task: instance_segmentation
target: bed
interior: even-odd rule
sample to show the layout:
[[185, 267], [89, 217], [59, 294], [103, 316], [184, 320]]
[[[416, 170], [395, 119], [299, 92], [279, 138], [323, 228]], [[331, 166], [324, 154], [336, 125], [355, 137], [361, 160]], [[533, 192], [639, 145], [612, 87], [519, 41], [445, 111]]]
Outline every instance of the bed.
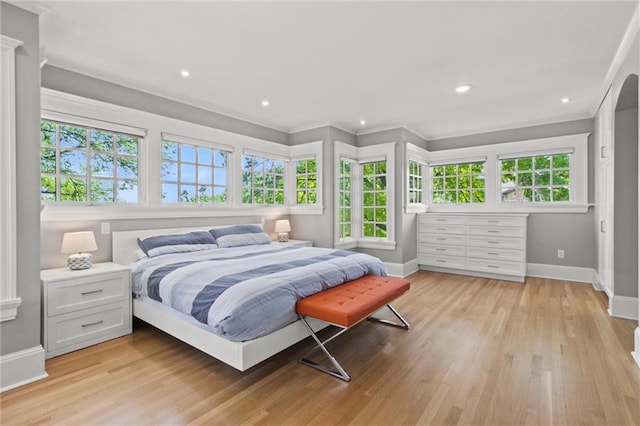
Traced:
[[[152, 237], [191, 232], [193, 228], [175, 228], [150, 230], [113, 232], [113, 262], [132, 266], [133, 315], [138, 318], [241, 371], [251, 367], [309, 336], [309, 331], [295, 313], [295, 300], [367, 274], [386, 275], [384, 265], [377, 259], [363, 254], [330, 249], [312, 248], [280, 243], [233, 246], [225, 247], [221, 236], [217, 241], [221, 248], [205, 248], [192, 252], [163, 253], [152, 257], [140, 255], [138, 240], [151, 241]], [[216, 293], [216, 298], [203, 308], [198, 297], [207, 292]], [[247, 310], [253, 322], [248, 325], [233, 322], [234, 318], [244, 314]], [[218, 229], [218, 237], [228, 226], [198, 227], [201, 231]], [[311, 327], [317, 331], [327, 326], [323, 321], [310, 321]], [[273, 295], [259, 299], [270, 285], [277, 289]], [[227, 289], [219, 291], [219, 284], [234, 284]], [[277, 320], [273, 324], [261, 315]], [[172, 299], [174, 294], [181, 295], [181, 299]]]

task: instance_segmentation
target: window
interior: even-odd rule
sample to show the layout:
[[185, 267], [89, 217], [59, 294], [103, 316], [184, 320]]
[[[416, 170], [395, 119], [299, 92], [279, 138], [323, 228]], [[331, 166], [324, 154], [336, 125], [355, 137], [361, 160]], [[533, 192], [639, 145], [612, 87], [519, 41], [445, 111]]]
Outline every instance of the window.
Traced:
[[485, 203], [485, 178], [484, 174], [485, 162], [469, 162], [471, 163], [448, 164], [431, 166], [432, 200], [433, 204], [454, 204]]
[[162, 140], [162, 203], [169, 203], [225, 204], [227, 200], [227, 175], [228, 153], [224, 151], [191, 144], [174, 142], [169, 140]]
[[337, 178], [335, 179], [334, 248], [367, 248], [389, 250], [395, 250], [394, 205], [393, 193], [394, 179], [395, 142], [386, 143], [363, 147], [356, 147], [336, 141], [334, 141], [334, 161]]
[[45, 120], [41, 122], [40, 142], [41, 148], [41, 200], [56, 202], [105, 203], [139, 203], [138, 178], [138, 160], [139, 140], [136, 136], [59, 122]]
[[285, 201], [284, 192], [284, 181], [285, 165], [283, 160], [273, 159], [249, 155], [243, 155], [242, 160], [242, 199], [244, 204], [279, 205], [284, 205]]
[[423, 164], [412, 160], [409, 161], [408, 176], [408, 204], [423, 204]]
[[317, 200], [317, 167], [315, 159], [296, 160], [296, 204], [316, 204]]
[[571, 182], [570, 165], [571, 161], [569, 152], [555, 155], [544, 155], [504, 159], [500, 159], [501, 181], [501, 202], [531, 202], [535, 203], [556, 202], [569, 202], [571, 198]]
[[338, 178], [338, 220], [339, 234], [338, 238], [341, 240], [352, 236], [351, 228], [352, 196], [352, 173], [353, 161], [346, 159], [340, 159], [340, 162]]
[[362, 237], [386, 238], [387, 234], [387, 161], [379, 161], [377, 162], [362, 164], [362, 185], [363, 193], [362, 214], [363, 220]]

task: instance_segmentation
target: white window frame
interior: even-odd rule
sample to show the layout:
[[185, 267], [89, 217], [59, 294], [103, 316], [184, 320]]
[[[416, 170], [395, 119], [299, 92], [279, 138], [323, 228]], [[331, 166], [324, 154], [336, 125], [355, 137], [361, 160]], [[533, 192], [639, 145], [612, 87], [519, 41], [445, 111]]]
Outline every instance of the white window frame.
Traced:
[[[498, 212], [531, 213], [539, 212], [550, 213], [586, 213], [590, 206], [588, 202], [588, 139], [589, 133], [578, 134], [471, 147], [437, 151], [428, 153], [429, 166], [438, 164], [451, 163], [462, 163], [476, 161], [481, 158], [486, 158], [485, 171], [485, 203], [451, 204], [432, 204], [431, 199], [432, 194], [431, 181], [431, 176], [427, 179], [429, 207], [427, 211], [440, 212]], [[571, 202], [532, 203], [520, 202], [502, 202], [500, 195], [501, 189], [500, 158], [526, 157], [537, 156], [569, 150], [573, 152], [570, 165], [570, 172]]]
[[[232, 162], [232, 157], [235, 149], [232, 146], [194, 138], [162, 132], [161, 137], [161, 143], [167, 142], [194, 146], [197, 148], [203, 148], [226, 153], [227, 158], [226, 173], [227, 173], [225, 186], [226, 194], [226, 202], [224, 203], [173, 203], [166, 203], [162, 201], [163, 205], [186, 205], [203, 207], [204, 206], [225, 206], [230, 203], [229, 184], [229, 166]], [[182, 183], [180, 179], [180, 169], [181, 161], [174, 161], [178, 166], [178, 184]], [[215, 158], [211, 166], [213, 175], [215, 173], [215, 169], [220, 167], [215, 167]], [[162, 184], [166, 182], [161, 175], [161, 192], [162, 190]], [[213, 183], [212, 185], [215, 191], [215, 186], [221, 185], [215, 185], [215, 178], [212, 178]], [[160, 162], [164, 161], [161, 155]], [[195, 163], [197, 168], [200, 163]], [[194, 186], [199, 186], [195, 182]], [[174, 162], [172, 159], [168, 161]], [[213, 196], [215, 199], [215, 192]], [[161, 151], [162, 154], [162, 146]]]
[[[319, 215], [323, 213], [323, 195], [322, 184], [324, 171], [322, 166], [323, 140], [292, 146], [281, 144], [197, 124], [48, 89], [41, 88], [41, 107], [43, 113], [59, 114], [66, 117], [72, 116], [84, 120], [85, 125], [95, 122], [145, 130], [147, 136], [139, 149], [139, 204], [87, 205], [75, 205], [52, 203], [45, 208], [41, 216], [42, 221], [98, 220], [169, 218], [287, 215]], [[209, 142], [213, 146], [233, 147], [234, 151], [229, 158], [227, 183], [228, 187], [228, 205], [213, 204], [199, 205], [193, 203], [163, 204], [161, 198], [161, 150], [163, 133], [179, 135], [183, 138]], [[266, 206], [242, 205], [241, 170], [242, 154], [246, 152], [264, 156], [277, 156], [288, 160], [285, 176], [286, 200], [295, 200], [295, 183], [290, 170], [292, 159], [304, 156], [315, 157], [318, 171], [318, 193], [315, 205], [298, 205], [287, 202], [283, 205]]]
[[[486, 179], [484, 188], [485, 196], [485, 202], [477, 202], [475, 203], [471, 201], [468, 203], [434, 203], [433, 200], [433, 172], [432, 167], [444, 167], [453, 165], [457, 166], [466, 164], [483, 163], [485, 169], [484, 174], [486, 177], [487, 157], [479, 157], [477, 158], [467, 158], [463, 160], [440, 162], [431, 162], [428, 166], [427, 176], [428, 178], [429, 197], [431, 204], [435, 206], [446, 205], [452, 206], [453, 205], [481, 205], [485, 203], [487, 191], [486, 184]], [[457, 185], [455, 191], [459, 193], [460, 189]], [[456, 173], [456, 178], [460, 177], [460, 173]], [[468, 177], [473, 178], [473, 172]]]
[[[41, 114], [41, 121], [54, 122], [57, 126], [64, 125], [81, 128], [87, 131], [87, 139], [85, 148], [68, 148], [60, 146], [57, 136], [53, 146], [46, 146], [40, 145], [40, 148], [54, 149], [56, 153], [56, 158], [60, 158], [61, 151], [82, 152], [86, 154], [87, 169], [85, 175], [63, 175], [59, 167], [60, 163], [56, 160], [56, 173], [45, 173], [56, 176], [56, 200], [40, 202], [47, 206], [57, 205], [80, 206], [107, 205], [116, 205], [133, 206], [141, 204], [144, 190], [141, 186], [141, 164], [140, 153], [145, 142], [146, 132], [142, 129], [82, 117], [43, 110]], [[138, 141], [137, 153], [135, 157], [138, 163], [138, 175], [134, 178], [117, 178], [117, 168], [114, 164], [114, 176], [107, 178], [92, 175], [90, 164], [92, 153], [113, 155], [114, 159], [134, 157], [126, 154], [119, 154], [115, 145], [113, 152], [94, 151], [90, 144], [90, 132], [94, 130], [137, 137]], [[114, 202], [97, 202], [91, 201], [91, 181], [95, 178], [99, 180], [136, 180], [138, 189], [138, 201], [135, 203], [117, 202], [117, 187], [114, 193]], [[64, 177], [87, 180], [87, 201], [62, 201], [57, 199], [61, 195], [59, 192], [61, 181]]]
[[[339, 239], [339, 214], [338, 210], [339, 202], [339, 181], [335, 178], [334, 185], [334, 247], [343, 249], [350, 248], [366, 248], [388, 250], [395, 250], [396, 246], [395, 235], [395, 142], [386, 143], [364, 147], [357, 147], [338, 141], [334, 141], [334, 170], [339, 170], [341, 158], [353, 160], [358, 167], [352, 168], [352, 185], [351, 214], [352, 234], [351, 238]], [[362, 202], [363, 195], [362, 188], [362, 164], [376, 161], [387, 161], [387, 238], [375, 238], [362, 236], [363, 217]]]
[[16, 228], [17, 224], [16, 197], [16, 101], [15, 90], [15, 49], [22, 45], [22, 41], [5, 36], [0, 34], [0, 46], [1, 50], [0, 63], [0, 128], [2, 140], [0, 144], [0, 286], [0, 322], [13, 320], [17, 317], [18, 309], [22, 301], [17, 295], [17, 260], [16, 253], [17, 239]]
[[[406, 214], [423, 213], [427, 211], [428, 207], [428, 202], [430, 195], [428, 191], [429, 186], [427, 182], [428, 178], [428, 162], [429, 151], [419, 147], [411, 143], [407, 142], [406, 145], [406, 160], [404, 168], [404, 180], [405, 185], [404, 196], [404, 209]], [[418, 163], [422, 166], [422, 203], [409, 203], [409, 165], [411, 161]]]
[[[240, 195], [243, 205], [250, 206], [275, 206], [277, 207], [287, 205], [291, 199], [291, 198], [287, 190], [287, 181], [289, 177], [288, 171], [291, 170], [289, 166], [290, 161], [288, 158], [284, 158], [264, 153], [260, 154], [254, 153], [247, 153], [245, 152], [242, 157], [242, 161], [244, 164], [244, 157], [258, 158], [264, 161], [282, 162], [282, 170], [283, 188], [282, 186], [283, 199], [283, 203], [267, 203], [266, 201], [262, 203], [253, 203], [253, 194], [252, 197], [252, 201], [248, 203], [244, 203], [244, 194]], [[266, 192], [269, 188], [264, 185], [260, 188], [254, 186], [253, 176], [255, 169], [252, 165], [251, 172], [252, 180], [249, 188], [252, 194], [255, 190], [264, 191], [266, 199]], [[280, 175], [279, 173], [271, 172], [275, 180]], [[274, 193], [274, 201], [275, 199], [275, 192], [277, 189], [276, 185], [273, 187]], [[244, 165], [240, 171], [242, 173], [245, 173]], [[244, 186], [242, 186], [242, 191], [244, 192]]]

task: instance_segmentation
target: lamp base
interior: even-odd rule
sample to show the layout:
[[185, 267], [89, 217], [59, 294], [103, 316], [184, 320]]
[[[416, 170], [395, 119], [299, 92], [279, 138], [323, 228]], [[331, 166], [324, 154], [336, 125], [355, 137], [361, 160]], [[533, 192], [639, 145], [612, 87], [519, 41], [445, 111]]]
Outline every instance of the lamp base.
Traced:
[[77, 254], [72, 254], [67, 260], [67, 264], [70, 270], [81, 270], [90, 268], [92, 265], [92, 255], [89, 253], [79, 253]]
[[288, 242], [289, 240], [289, 234], [287, 233], [279, 233], [278, 236], [278, 241], [281, 242]]

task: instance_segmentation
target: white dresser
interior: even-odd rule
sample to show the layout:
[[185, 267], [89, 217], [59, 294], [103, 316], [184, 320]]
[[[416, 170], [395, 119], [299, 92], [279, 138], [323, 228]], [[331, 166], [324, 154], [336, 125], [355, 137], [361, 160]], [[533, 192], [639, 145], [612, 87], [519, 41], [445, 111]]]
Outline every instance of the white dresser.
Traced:
[[73, 271], [66, 267], [41, 271], [43, 314], [42, 338], [45, 351], [45, 357], [49, 358], [128, 334], [132, 333], [130, 271], [129, 267], [112, 263], [98, 263], [88, 269]]
[[498, 278], [523, 282], [526, 275], [526, 256], [527, 214], [506, 214], [500, 215], [480, 214], [426, 213], [418, 215], [418, 264], [422, 269]]

